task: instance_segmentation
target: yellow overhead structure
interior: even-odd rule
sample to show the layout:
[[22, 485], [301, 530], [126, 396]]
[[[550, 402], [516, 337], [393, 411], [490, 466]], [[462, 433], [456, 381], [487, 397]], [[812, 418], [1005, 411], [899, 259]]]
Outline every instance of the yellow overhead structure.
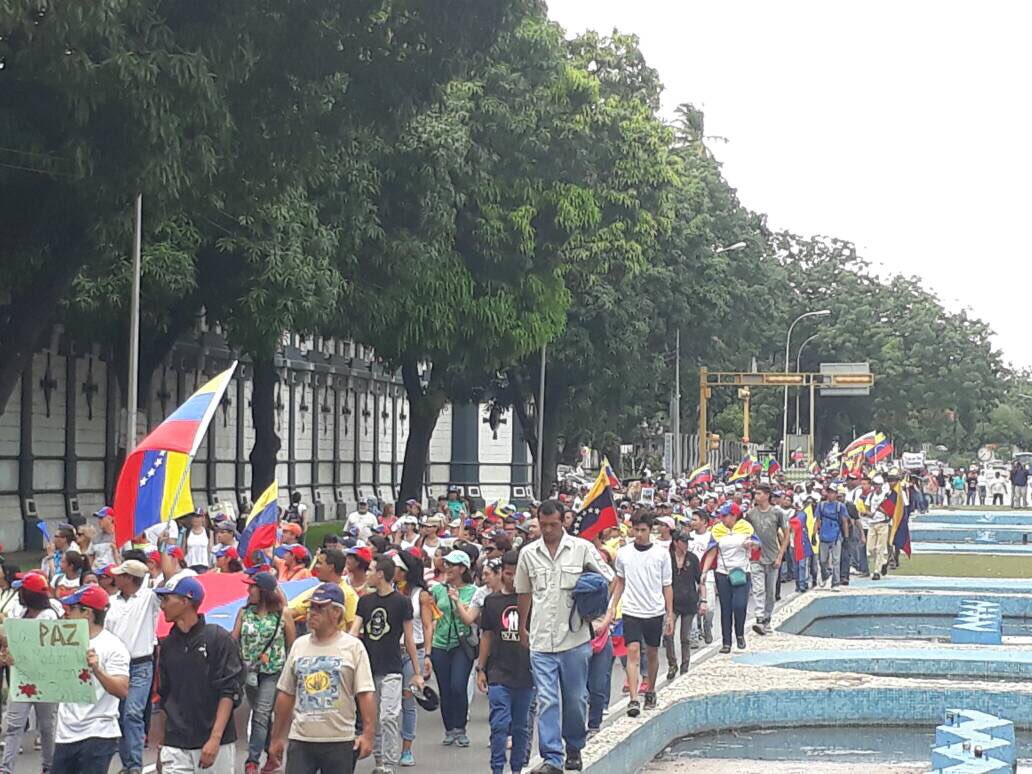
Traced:
[[700, 394], [699, 403], [699, 444], [700, 460], [708, 460], [708, 452], [712, 445], [708, 431], [708, 419], [707, 410], [713, 387], [738, 387], [738, 396], [743, 402], [743, 443], [748, 443], [750, 414], [751, 388], [764, 386], [809, 388], [811, 393], [809, 446], [811, 459], [814, 451], [813, 420], [814, 394], [815, 388], [856, 387], [873, 386], [875, 379], [874, 374], [867, 373], [843, 374], [829, 374], [809, 372], [790, 373], [774, 372], [736, 372], [714, 371], [701, 367], [699, 373]]

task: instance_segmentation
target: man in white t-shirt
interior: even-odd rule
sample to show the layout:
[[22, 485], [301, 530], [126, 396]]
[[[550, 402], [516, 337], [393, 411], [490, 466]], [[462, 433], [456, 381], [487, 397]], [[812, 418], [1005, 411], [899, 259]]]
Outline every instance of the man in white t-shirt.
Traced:
[[156, 631], [160, 609], [159, 598], [146, 583], [149, 573], [147, 565], [136, 559], [130, 558], [110, 570], [118, 593], [110, 599], [110, 607], [103, 626], [127, 646], [130, 657], [129, 667], [130, 683], [127, 694], [119, 706], [122, 738], [119, 744], [119, 754], [123, 768], [130, 773], [142, 770], [145, 739], [145, 717], [147, 704], [150, 700], [154, 666], [154, 650], [157, 643]]
[[378, 523], [376, 516], [369, 509], [369, 500], [365, 497], [359, 498], [356, 511], [351, 513], [347, 518], [345, 526], [345, 533], [350, 533], [354, 530], [354, 536], [361, 540], [365, 541], [369, 539]]
[[658, 649], [664, 635], [671, 636], [673, 628], [672, 560], [668, 551], [651, 542], [652, 518], [643, 511], [634, 517], [632, 527], [634, 542], [619, 549], [616, 554], [615, 565], [616, 576], [606, 622], [607, 626], [621, 601], [624, 636], [627, 647], [627, 672], [630, 697], [627, 714], [633, 718], [640, 714], [641, 706], [638, 700], [640, 651], [643, 641], [646, 650], [648, 682], [644, 703], [644, 709], [654, 709], [656, 705], [655, 692], [659, 666]]
[[89, 630], [89, 647], [84, 665], [83, 679], [88, 678], [96, 694], [94, 703], [61, 703], [57, 713], [53, 770], [57, 772], [106, 772], [115, 753], [121, 733], [119, 725], [119, 700], [127, 697], [129, 685], [129, 652], [125, 645], [112, 633], [104, 629], [104, 622], [109, 603], [108, 594], [96, 584], [87, 584], [62, 600], [68, 620], [86, 619]]
[[[708, 603], [706, 612], [698, 615], [695, 628], [692, 637], [693, 644], [698, 645], [700, 638], [709, 644], [713, 642], [712, 627], [716, 597], [714, 570], [710, 570], [703, 575], [706, 597]], [[709, 527], [709, 512], [704, 508], [696, 508], [692, 514], [690, 524], [691, 529], [688, 543], [689, 549], [701, 562], [711, 543], [711, 535]]]

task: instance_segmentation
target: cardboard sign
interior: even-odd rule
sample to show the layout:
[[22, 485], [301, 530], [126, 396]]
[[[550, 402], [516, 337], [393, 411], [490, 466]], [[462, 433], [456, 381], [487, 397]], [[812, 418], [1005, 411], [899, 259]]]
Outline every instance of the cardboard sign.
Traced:
[[92, 703], [96, 700], [91, 672], [86, 663], [86, 656], [89, 645], [89, 630], [86, 620], [7, 619], [3, 624], [13, 662], [10, 678], [10, 701]]
[[653, 505], [655, 500], [655, 487], [642, 487], [640, 495], [639, 503], [644, 504]]
[[924, 452], [904, 452], [902, 455], [902, 464], [905, 469], [912, 470], [922, 470], [925, 466], [925, 456]]

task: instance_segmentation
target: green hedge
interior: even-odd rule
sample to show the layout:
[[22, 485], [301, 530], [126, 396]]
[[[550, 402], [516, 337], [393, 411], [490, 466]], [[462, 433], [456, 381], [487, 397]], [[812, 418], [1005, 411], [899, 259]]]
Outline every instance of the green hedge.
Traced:
[[303, 541], [307, 548], [314, 553], [315, 550], [322, 546], [324, 538], [327, 534], [333, 534], [342, 535], [344, 528], [344, 521], [329, 521], [327, 522], [319, 522], [309, 525], [304, 537]]

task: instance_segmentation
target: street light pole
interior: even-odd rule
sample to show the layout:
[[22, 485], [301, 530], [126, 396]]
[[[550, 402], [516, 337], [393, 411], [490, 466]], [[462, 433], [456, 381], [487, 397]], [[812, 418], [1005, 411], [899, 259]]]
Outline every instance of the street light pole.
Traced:
[[[790, 326], [786, 338], [784, 374], [789, 374], [790, 343], [792, 332], [796, 324], [802, 320], [809, 317], [826, 316], [832, 313], [827, 309], [817, 311], [807, 312], [797, 317]], [[787, 441], [788, 421], [788, 385], [784, 385], [783, 406], [783, 429], [782, 452], [782, 467], [787, 469], [788, 463]]]
[[[801, 431], [800, 422], [800, 396], [802, 388], [797, 388], [795, 399], [795, 434], [799, 435]], [[800, 346], [797, 355], [797, 362], [796, 373], [801, 373], [801, 356], [807, 344], [818, 336], [815, 334], [805, 340]]]
[[680, 429], [681, 409], [680, 402], [681, 398], [680, 383], [680, 333], [679, 328], [675, 333], [675, 364], [674, 407], [672, 419], [672, 428], [674, 441], [673, 454], [673, 466], [672, 477], [678, 477], [682, 474], [681, 453], [681, 438]]
[[541, 500], [545, 499], [541, 489], [543, 478], [542, 456], [543, 452], [544, 401], [545, 395], [546, 345], [541, 346], [539, 390], [537, 405], [537, 424], [536, 457], [534, 490], [536, 499]]
[[135, 200], [134, 215], [134, 235], [132, 255], [132, 279], [131, 312], [129, 342], [129, 362], [127, 408], [127, 422], [126, 451], [130, 453], [135, 446], [137, 428], [136, 424], [137, 414], [139, 333], [142, 223], [142, 194], [138, 194]]

